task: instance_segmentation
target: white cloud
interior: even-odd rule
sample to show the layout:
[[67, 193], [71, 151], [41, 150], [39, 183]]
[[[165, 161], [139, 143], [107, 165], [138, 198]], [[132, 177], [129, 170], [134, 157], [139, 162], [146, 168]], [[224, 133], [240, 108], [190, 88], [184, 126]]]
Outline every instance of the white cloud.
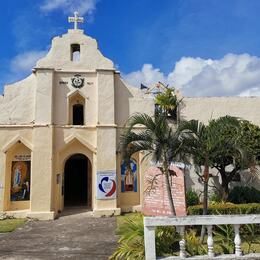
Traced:
[[28, 72], [35, 66], [37, 61], [41, 58], [46, 55], [46, 51], [30, 51], [28, 52], [27, 52], [19, 54], [13, 58], [10, 64], [11, 68], [11, 71], [18, 73], [26, 73]]
[[182, 58], [176, 63], [172, 72], [167, 75], [163, 74], [159, 69], [155, 69], [151, 64], [144, 64], [141, 70], [130, 73], [124, 76], [127, 82], [133, 85], [140, 86], [140, 83], [142, 83], [150, 85], [160, 81], [167, 83], [181, 90], [182, 93], [186, 96], [223, 96], [246, 95], [260, 95], [260, 58], [246, 54], [237, 55], [235, 54], [227, 54], [221, 59], [217, 60], [187, 57]]
[[80, 15], [91, 14], [92, 14], [96, 7], [98, 0], [45, 0], [41, 6], [41, 10], [47, 12], [53, 11], [58, 9], [62, 10], [65, 14], [73, 14], [74, 11], [78, 11]]
[[151, 64], [144, 64], [141, 70], [142, 71], [138, 71], [132, 72], [128, 74], [123, 75], [123, 76], [128, 83], [133, 85], [134, 86], [140, 86], [140, 83], [142, 83], [146, 85], [150, 85], [160, 81], [164, 82], [165, 81], [165, 77], [163, 73], [158, 69], [154, 68], [153, 67]]

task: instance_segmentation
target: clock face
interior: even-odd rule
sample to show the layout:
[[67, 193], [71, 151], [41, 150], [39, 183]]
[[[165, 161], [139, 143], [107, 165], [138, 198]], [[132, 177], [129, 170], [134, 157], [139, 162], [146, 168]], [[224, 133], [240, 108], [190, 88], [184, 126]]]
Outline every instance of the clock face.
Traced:
[[82, 77], [79, 75], [75, 75], [74, 78], [71, 79], [72, 83], [72, 86], [76, 88], [80, 88], [84, 86], [84, 78], [80, 78]]

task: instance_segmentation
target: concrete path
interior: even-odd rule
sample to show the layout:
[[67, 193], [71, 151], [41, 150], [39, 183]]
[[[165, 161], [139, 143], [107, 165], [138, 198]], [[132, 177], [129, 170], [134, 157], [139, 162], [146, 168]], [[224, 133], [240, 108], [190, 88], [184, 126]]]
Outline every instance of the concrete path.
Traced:
[[54, 221], [35, 221], [29, 222], [24, 226], [11, 233], [0, 235], [0, 259], [7, 259], [22, 260], [26, 259], [30, 260], [45, 259], [89, 259], [93, 260], [97, 259], [101, 260], [106, 259], [110, 256], [116, 247], [117, 238], [115, 235], [116, 222], [115, 218], [93, 218], [86, 212], [82, 213], [72, 214], [74, 212], [67, 212], [67, 214]]

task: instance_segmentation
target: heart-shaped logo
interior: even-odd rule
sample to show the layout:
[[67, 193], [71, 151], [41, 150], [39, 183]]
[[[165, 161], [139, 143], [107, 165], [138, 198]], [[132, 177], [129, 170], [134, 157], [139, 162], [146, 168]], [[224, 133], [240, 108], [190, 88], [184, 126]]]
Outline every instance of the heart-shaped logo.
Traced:
[[106, 197], [110, 197], [115, 193], [116, 189], [116, 182], [108, 177], [107, 176], [102, 178], [99, 184], [99, 190], [104, 193]]

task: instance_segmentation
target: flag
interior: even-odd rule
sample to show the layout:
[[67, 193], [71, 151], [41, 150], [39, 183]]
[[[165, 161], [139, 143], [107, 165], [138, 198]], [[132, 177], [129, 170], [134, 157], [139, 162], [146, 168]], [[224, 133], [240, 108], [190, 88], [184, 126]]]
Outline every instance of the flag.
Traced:
[[141, 87], [140, 88], [141, 90], [146, 89], [147, 89], [149, 88], [141, 83]]

